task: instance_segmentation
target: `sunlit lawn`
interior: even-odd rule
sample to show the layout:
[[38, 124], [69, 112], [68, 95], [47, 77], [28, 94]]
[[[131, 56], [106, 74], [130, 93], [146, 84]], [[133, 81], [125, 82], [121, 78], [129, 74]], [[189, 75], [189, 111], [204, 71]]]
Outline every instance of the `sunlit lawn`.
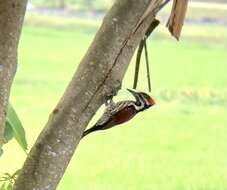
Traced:
[[[84, 189], [89, 190], [114, 190], [118, 189], [133, 190], [227, 190], [227, 184], [227, 104], [227, 60], [226, 47], [225, 43], [206, 42], [202, 43], [183, 39], [180, 43], [171, 38], [160, 39], [159, 33], [154, 39], [149, 41], [151, 66], [152, 70], [152, 90], [157, 103], [155, 107], [146, 112], [139, 114], [134, 120], [123, 126], [104, 132], [92, 134], [83, 140], [76, 152], [58, 189], [64, 190]], [[15, 82], [12, 90], [11, 101], [15, 107], [25, 127], [30, 148], [38, 134], [48, 119], [48, 114], [52, 110], [63, 93], [77, 66], [88, 47], [94, 36], [94, 32], [40, 27], [26, 26], [23, 31], [19, 53], [19, 65]], [[14, 141], [4, 147], [5, 154], [0, 160], [0, 172], [12, 172], [21, 167], [25, 156]], [[131, 64], [124, 81], [123, 88], [119, 94], [120, 99], [130, 98], [125, 88], [132, 86], [134, 64]], [[146, 91], [146, 75], [143, 68], [139, 88]]]

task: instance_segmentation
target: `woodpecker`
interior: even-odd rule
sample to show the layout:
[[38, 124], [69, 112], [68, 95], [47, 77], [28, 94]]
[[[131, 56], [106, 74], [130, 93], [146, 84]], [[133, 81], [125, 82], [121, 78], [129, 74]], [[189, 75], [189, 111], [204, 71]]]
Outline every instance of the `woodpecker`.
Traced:
[[120, 124], [124, 123], [128, 121], [133, 118], [136, 114], [149, 108], [155, 104], [155, 101], [147, 94], [143, 92], [137, 92], [130, 89], [126, 89], [135, 97], [136, 101], [126, 100], [128, 101], [121, 101], [116, 103], [112, 102], [108, 104], [102, 116], [101, 117], [94, 126], [85, 131], [84, 132], [81, 138], [82, 138], [90, 133], [95, 131], [108, 129]]

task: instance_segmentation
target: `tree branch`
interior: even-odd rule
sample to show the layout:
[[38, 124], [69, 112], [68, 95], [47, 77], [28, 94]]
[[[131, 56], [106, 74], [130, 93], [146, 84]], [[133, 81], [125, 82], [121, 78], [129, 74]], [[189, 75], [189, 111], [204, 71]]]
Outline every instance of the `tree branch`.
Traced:
[[140, 41], [139, 46], [137, 52], [136, 59], [135, 70], [134, 79], [133, 88], [136, 89], [137, 87], [139, 75], [139, 71], [141, 59], [142, 52], [145, 44], [146, 42], [146, 40], [157, 26], [159, 25], [160, 21], [156, 19], [155, 18], [147, 30], [145, 34], [145, 37]]
[[141, 0], [138, 4], [138, 0], [117, 0], [109, 12], [105, 17], [103, 23], [94, 40], [80, 64], [73, 78], [60, 101], [50, 116], [49, 120], [29, 154], [21, 173], [14, 186], [13, 190], [55, 190], [64, 173], [67, 166], [79, 142], [82, 134], [91, 119], [98, 109], [105, 101], [107, 97], [116, 94], [120, 86], [133, 54], [137, 46], [144, 35], [147, 29], [154, 19], [154, 14], [149, 15], [138, 25], [140, 19], [147, 9], [151, 1]]
[[22, 0], [18, 1], [12, 0], [1, 0], [0, 3], [0, 148], [3, 143], [3, 136], [5, 123], [5, 119], [11, 85], [16, 71], [17, 63], [17, 49], [23, 21], [24, 16], [26, 8], [27, 0]]

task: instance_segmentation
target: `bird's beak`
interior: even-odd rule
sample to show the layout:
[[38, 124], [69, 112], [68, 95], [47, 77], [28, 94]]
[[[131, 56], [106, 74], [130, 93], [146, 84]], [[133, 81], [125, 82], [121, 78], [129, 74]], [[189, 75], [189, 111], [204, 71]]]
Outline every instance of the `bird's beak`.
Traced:
[[136, 99], [138, 95], [137, 92], [134, 91], [130, 89], [127, 89]]

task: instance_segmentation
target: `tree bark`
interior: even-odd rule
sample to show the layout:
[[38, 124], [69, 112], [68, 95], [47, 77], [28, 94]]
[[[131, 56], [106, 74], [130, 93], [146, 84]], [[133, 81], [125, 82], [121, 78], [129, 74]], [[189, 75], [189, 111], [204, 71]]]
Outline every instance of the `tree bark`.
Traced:
[[105, 17], [103, 23], [94, 40], [80, 64], [77, 70], [59, 103], [50, 115], [49, 119], [44, 129], [39, 136], [35, 144], [31, 150], [23, 167], [22, 172], [17, 179], [13, 189], [16, 190], [55, 190], [64, 173], [67, 166], [80, 140], [82, 134], [89, 122], [100, 106], [104, 103], [106, 98], [115, 94], [121, 86], [121, 82], [127, 69], [133, 54], [139, 42], [144, 36], [147, 29], [154, 19], [154, 11], [160, 3], [156, 3], [150, 14], [143, 18], [146, 11], [152, 0], [117, 0], [109, 12]]
[[21, 0], [17, 1], [13, 0], [1, 0], [0, 3], [0, 148], [3, 143], [3, 137], [5, 122], [6, 113], [10, 91], [11, 85], [16, 71], [17, 63], [17, 49], [20, 35], [24, 16], [26, 8], [27, 0]]

